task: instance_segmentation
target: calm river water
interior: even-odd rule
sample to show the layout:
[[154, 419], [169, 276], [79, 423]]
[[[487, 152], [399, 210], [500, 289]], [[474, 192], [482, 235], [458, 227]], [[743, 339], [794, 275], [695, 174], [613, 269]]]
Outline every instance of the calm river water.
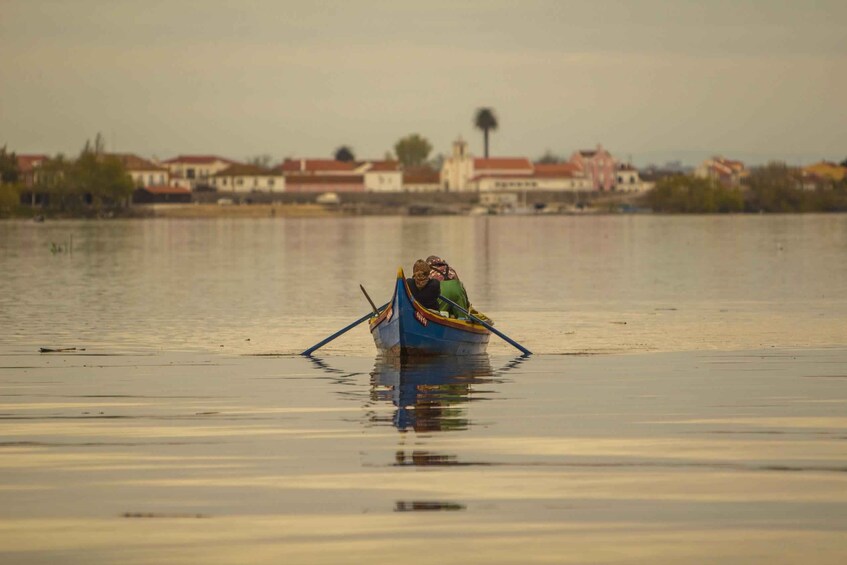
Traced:
[[[338, 219], [221, 220], [0, 223], [0, 325], [4, 344], [136, 349], [215, 350], [243, 353], [296, 353], [369, 311], [358, 285], [363, 284], [378, 305], [388, 301], [398, 266], [410, 271], [413, 260], [433, 254], [445, 257], [459, 273], [475, 306], [496, 320], [501, 330], [538, 353], [624, 352], [844, 345], [847, 307], [847, 216], [798, 215], [794, 216], [672, 217], [667, 216], [423, 218], [385, 217]], [[362, 327], [328, 346], [327, 351], [370, 356], [374, 342]], [[492, 340], [491, 353], [510, 354], [510, 346]], [[53, 244], [73, 251], [50, 253]]]
[[[847, 548], [847, 216], [667, 217], [663, 216], [307, 219], [0, 223], [0, 562], [5, 563], [728, 563], [844, 563]], [[397, 270], [431, 254], [442, 255], [458, 270], [476, 307], [496, 320], [499, 329], [537, 353], [527, 359], [493, 336], [488, 356], [403, 364], [375, 357], [373, 342], [363, 325], [306, 359], [295, 354], [370, 310], [358, 287], [362, 283], [377, 303], [387, 302]], [[40, 354], [40, 347], [77, 349]]]

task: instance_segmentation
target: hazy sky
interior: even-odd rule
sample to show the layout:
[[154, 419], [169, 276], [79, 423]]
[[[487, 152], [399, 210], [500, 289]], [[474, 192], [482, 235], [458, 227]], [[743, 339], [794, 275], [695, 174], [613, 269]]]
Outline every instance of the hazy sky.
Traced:
[[482, 154], [481, 134], [472, 128], [472, 115], [480, 105], [495, 108], [501, 126], [491, 139], [492, 155], [538, 157], [548, 149], [562, 155], [601, 143], [618, 156], [641, 164], [677, 157], [692, 163], [705, 154], [720, 153], [753, 161], [781, 158], [793, 163], [847, 158], [847, 2], [837, 1], [554, 1], [246, 1], [0, 0], [0, 143], [18, 152], [77, 153], [87, 139], [102, 131], [110, 149], [166, 158], [182, 153], [213, 153], [237, 159], [256, 155], [329, 157], [342, 143], [351, 146], [359, 158], [381, 158], [401, 136], [416, 132], [430, 139], [436, 152], [447, 153], [458, 134], [469, 140], [472, 153]]

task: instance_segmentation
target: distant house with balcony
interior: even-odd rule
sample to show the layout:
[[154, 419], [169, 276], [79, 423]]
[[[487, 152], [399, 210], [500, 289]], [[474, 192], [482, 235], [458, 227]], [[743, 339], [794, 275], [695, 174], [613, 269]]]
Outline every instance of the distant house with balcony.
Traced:
[[616, 184], [617, 160], [599, 143], [594, 150], [579, 150], [574, 152], [571, 156], [569, 162], [573, 165], [587, 178], [591, 181], [592, 190], [599, 191], [608, 191], [613, 190]]
[[266, 169], [255, 165], [243, 164], [234, 164], [215, 174], [210, 178], [211, 186], [222, 192], [244, 193], [259, 192], [284, 192], [286, 188], [286, 178], [271, 169]]
[[213, 155], [181, 155], [164, 161], [160, 163], [167, 168], [171, 176], [172, 183], [194, 190], [199, 186], [211, 186], [211, 177], [231, 166], [239, 164], [235, 161]]
[[694, 171], [694, 176], [698, 178], [709, 179], [726, 187], [737, 188], [741, 187], [741, 181], [748, 176], [748, 172], [745, 167], [744, 163], [740, 161], [728, 159], [721, 156], [716, 156], [702, 162]]

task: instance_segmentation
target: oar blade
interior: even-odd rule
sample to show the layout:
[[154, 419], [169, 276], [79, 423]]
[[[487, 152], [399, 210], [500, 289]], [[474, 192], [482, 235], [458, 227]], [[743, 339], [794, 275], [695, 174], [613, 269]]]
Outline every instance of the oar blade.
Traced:
[[470, 312], [448, 298], [440, 294], [440, 298], [468, 316], [473, 321], [480, 324], [493, 333], [522, 352], [526, 356], [532, 355], [532, 352], [517, 342], [513, 340], [495, 328], [491, 325], [470, 313]]
[[[300, 354], [303, 356], [310, 356], [315, 351], [367, 320], [375, 316], [375, 313], [370, 312], [360, 318], [311, 347], [305, 350]], [[389, 303], [387, 303], [378, 309], [380, 311], [386, 308]]]

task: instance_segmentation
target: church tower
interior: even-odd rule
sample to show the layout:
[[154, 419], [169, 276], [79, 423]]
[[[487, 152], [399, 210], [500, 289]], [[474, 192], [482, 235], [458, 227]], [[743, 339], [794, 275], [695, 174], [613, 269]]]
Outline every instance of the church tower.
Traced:
[[462, 191], [467, 189], [468, 180], [473, 176], [473, 158], [468, 152], [468, 143], [460, 136], [453, 142], [452, 151], [452, 155], [444, 161], [441, 172], [441, 186], [442, 190], [450, 192], [455, 191]]
[[463, 140], [460, 135], [457, 140], [453, 142], [453, 159], [463, 159], [467, 154], [467, 142]]

